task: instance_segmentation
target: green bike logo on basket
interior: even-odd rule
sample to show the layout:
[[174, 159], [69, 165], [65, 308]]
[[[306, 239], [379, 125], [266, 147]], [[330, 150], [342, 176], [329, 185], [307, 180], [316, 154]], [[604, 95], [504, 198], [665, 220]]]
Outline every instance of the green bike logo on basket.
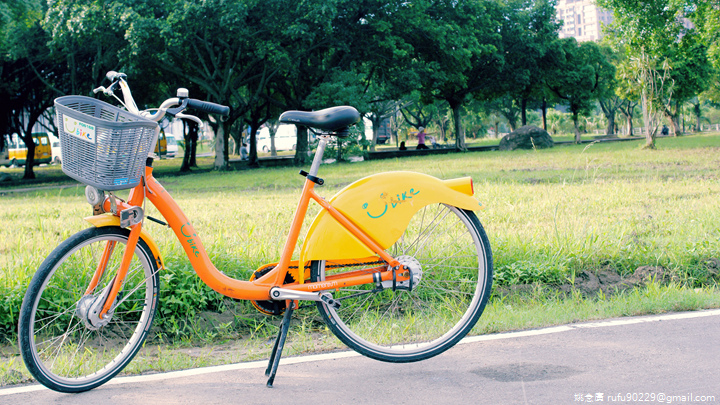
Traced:
[[76, 137], [86, 141], [94, 143], [95, 141], [95, 126], [79, 121], [67, 116], [63, 116], [63, 124], [65, 132]]

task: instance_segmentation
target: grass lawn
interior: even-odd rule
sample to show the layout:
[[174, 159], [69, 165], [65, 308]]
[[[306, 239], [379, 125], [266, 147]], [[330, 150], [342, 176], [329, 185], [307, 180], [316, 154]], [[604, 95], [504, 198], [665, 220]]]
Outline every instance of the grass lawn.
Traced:
[[[720, 133], [705, 133], [677, 138], [658, 138], [656, 150], [641, 150], [642, 141], [563, 146], [538, 151], [488, 152], [424, 156], [322, 166], [321, 173], [326, 185], [319, 191], [328, 197], [358, 178], [391, 170], [412, 170], [443, 178], [473, 176], [476, 196], [486, 208], [477, 213], [489, 236], [495, 261], [495, 294], [473, 332], [477, 334], [558, 324], [583, 320], [681, 310], [719, 307], [720, 237]], [[181, 159], [156, 162], [157, 176], [192, 221], [217, 267], [232, 276], [246, 280], [257, 267], [277, 259], [303, 182], [295, 167], [222, 172], [206, 170], [190, 175], [175, 176]], [[128, 367], [127, 372], [173, 369], [265, 358], [270, 350], [268, 339], [277, 329], [278, 320], [260, 316], [248, 305], [223, 299], [198, 281], [172, 232], [151, 223], [145, 227], [162, 249], [168, 269], [161, 276], [160, 309], [149, 345]], [[82, 218], [92, 213], [79, 184], [64, 180], [58, 166], [37, 169], [39, 181], [32, 186], [48, 186], [61, 180], [67, 187], [0, 194], [0, 333], [5, 345], [0, 350], [0, 385], [22, 381], [28, 377], [17, 354], [15, 326], [23, 293], [38, 264], [63, 240], [89, 225]], [[288, 355], [344, 347], [315, 322], [311, 308], [290, 333]], [[200, 166], [209, 169], [213, 158], [200, 158]], [[589, 288], [591, 279], [600, 281], [600, 288]], [[160, 217], [155, 209], [148, 206], [148, 215]]]

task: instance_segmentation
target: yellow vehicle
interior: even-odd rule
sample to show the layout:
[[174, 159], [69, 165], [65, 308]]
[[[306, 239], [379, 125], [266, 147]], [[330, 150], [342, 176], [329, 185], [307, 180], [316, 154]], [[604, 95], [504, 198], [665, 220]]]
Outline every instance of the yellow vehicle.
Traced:
[[167, 154], [167, 138], [164, 131], [162, 129], [158, 135], [158, 138], [155, 149], [155, 153], [158, 157], [162, 158], [166, 156]]
[[[52, 155], [51, 146], [48, 134], [44, 132], [40, 133], [33, 133], [32, 135], [35, 145], [34, 160], [33, 165], [38, 165], [44, 163], [50, 163], [52, 160]], [[27, 148], [25, 142], [16, 134], [11, 135], [13, 136], [8, 137], [9, 141], [9, 146], [7, 143], [9, 164], [10, 166], [15, 165], [20, 166], [25, 165], [27, 158]]]

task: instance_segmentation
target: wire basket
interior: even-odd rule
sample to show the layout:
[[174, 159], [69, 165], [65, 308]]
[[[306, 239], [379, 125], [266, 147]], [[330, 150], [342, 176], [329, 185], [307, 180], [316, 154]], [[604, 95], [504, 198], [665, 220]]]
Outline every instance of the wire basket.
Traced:
[[158, 126], [155, 122], [126, 111], [105, 102], [93, 98], [81, 96], [66, 96], [55, 99], [56, 119], [62, 153], [62, 169], [65, 174], [83, 183], [108, 191], [133, 188], [138, 185], [146, 164], [146, 160], [151, 150]]

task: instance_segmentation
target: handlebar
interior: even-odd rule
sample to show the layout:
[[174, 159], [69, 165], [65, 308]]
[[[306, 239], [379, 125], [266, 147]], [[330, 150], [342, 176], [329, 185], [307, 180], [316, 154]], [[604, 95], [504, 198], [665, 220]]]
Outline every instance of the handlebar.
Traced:
[[229, 107], [210, 102], [203, 101], [195, 99], [188, 99], [187, 106], [194, 109], [204, 112], [212, 114], [217, 114], [226, 117], [229, 115], [230, 111]]
[[[214, 103], [200, 100], [187, 98], [187, 89], [178, 89], [178, 97], [168, 99], [162, 103], [155, 113], [147, 111], [139, 111], [135, 103], [128, 85], [126, 81], [127, 76], [123, 73], [119, 73], [114, 71], [109, 71], [106, 76], [113, 83], [107, 88], [101, 86], [93, 90], [95, 94], [102, 91], [106, 95], [115, 97], [119, 101], [132, 113], [144, 116], [148, 119], [158, 122], [162, 119], [171, 107], [179, 106], [170, 113], [177, 115], [184, 109], [188, 107], [207, 113], [220, 115], [226, 118], [230, 112], [230, 107]], [[122, 91], [124, 101], [116, 97], [114, 92], [119, 86]], [[186, 118], [197, 118], [189, 115], [182, 115]]]

